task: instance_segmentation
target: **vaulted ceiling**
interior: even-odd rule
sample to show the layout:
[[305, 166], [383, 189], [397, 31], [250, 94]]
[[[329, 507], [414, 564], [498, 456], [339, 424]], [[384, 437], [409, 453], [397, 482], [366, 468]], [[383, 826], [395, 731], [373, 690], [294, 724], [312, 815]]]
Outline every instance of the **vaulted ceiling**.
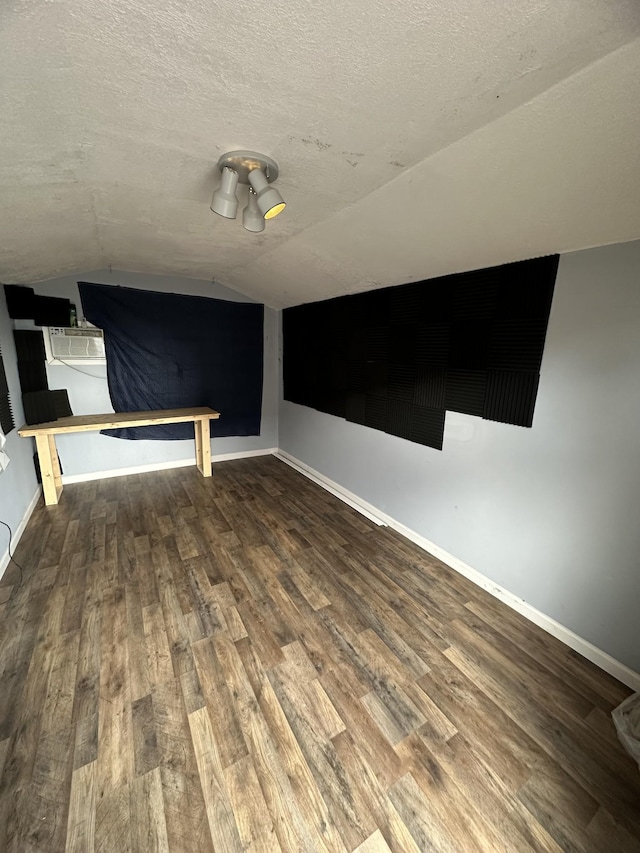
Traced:
[[[6, 0], [0, 15], [0, 281], [27, 282], [103, 267], [212, 279], [277, 307], [545, 254], [640, 238], [640, 3], [636, 0], [551, 0], [516, 3], [495, 0], [291, 0]], [[234, 148], [256, 149], [278, 160], [282, 173], [277, 185], [289, 206], [257, 236], [209, 211], [219, 154]]]

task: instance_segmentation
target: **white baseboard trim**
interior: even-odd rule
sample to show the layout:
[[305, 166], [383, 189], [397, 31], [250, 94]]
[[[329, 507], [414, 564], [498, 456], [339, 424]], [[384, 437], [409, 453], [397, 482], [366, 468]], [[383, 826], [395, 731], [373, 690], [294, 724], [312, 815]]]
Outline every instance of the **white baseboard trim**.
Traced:
[[255, 457], [267, 455], [272, 455], [277, 452], [277, 448], [271, 448], [259, 449], [244, 451], [232, 452], [224, 454], [212, 455], [212, 462], [217, 462], [238, 459]]
[[[12, 531], [11, 544], [11, 549], [14, 554], [21, 537], [28, 523], [42, 493], [42, 489], [39, 485], [27, 508], [23, 516], [15, 531]], [[3, 576], [10, 562], [9, 549], [7, 544], [7, 548], [0, 558], [0, 579]], [[6, 531], [6, 527], [1, 529]]]
[[279, 459], [300, 472], [355, 509], [374, 523], [380, 526], [385, 526], [389, 523], [383, 519], [379, 510], [361, 499], [356, 495], [308, 466], [304, 463], [279, 448], [274, 454]]
[[584, 657], [635, 691], [640, 693], [640, 673], [636, 672], [558, 622], [537, 609], [453, 555], [325, 476], [279, 448], [274, 455], [335, 495], [378, 525], [386, 525], [400, 533], [418, 546], [470, 580]]
[[[63, 485], [137, 474], [191, 466], [195, 466], [195, 457], [185, 459], [166, 462], [152, 463], [141, 465], [74, 475], [62, 475], [62, 481]], [[267, 448], [212, 455], [212, 463], [244, 458], [266, 455], [272, 455], [277, 453], [277, 448]]]

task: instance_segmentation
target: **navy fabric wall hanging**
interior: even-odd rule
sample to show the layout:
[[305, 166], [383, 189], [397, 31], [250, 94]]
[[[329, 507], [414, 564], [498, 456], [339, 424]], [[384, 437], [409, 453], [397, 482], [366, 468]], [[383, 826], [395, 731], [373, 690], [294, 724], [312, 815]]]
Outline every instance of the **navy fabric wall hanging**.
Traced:
[[[210, 423], [212, 437], [260, 435], [263, 371], [263, 305], [148, 291], [78, 282], [85, 318], [104, 331], [109, 391], [115, 412], [208, 406], [221, 412], [221, 418]], [[102, 432], [118, 438], [167, 440], [194, 439], [193, 424], [173, 424], [108, 430]]]

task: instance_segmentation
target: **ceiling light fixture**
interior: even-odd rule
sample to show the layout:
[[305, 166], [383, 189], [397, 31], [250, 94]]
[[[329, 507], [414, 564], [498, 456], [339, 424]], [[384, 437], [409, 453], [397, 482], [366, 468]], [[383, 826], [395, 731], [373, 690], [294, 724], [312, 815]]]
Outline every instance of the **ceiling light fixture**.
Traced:
[[263, 231], [265, 227], [265, 219], [259, 208], [256, 194], [252, 187], [249, 187], [248, 203], [243, 212], [243, 225], [245, 229], [251, 232], [258, 233]]
[[264, 219], [272, 219], [284, 210], [286, 205], [279, 192], [270, 185], [277, 179], [279, 172], [278, 166], [272, 159], [252, 151], [237, 150], [221, 155], [217, 165], [222, 174], [221, 186], [214, 192], [210, 210], [226, 218], [234, 219], [237, 212], [238, 200], [236, 194], [237, 184], [249, 185], [250, 189], [248, 205], [243, 214], [243, 224], [248, 231], [257, 232], [264, 230]]

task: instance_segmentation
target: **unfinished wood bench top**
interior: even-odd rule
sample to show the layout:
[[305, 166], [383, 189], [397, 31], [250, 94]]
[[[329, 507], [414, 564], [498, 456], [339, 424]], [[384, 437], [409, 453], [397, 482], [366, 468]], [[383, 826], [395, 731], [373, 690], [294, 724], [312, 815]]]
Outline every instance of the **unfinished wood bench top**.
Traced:
[[58, 434], [92, 431], [115, 428], [193, 422], [195, 434], [196, 465], [205, 478], [211, 475], [210, 421], [220, 417], [220, 413], [208, 407], [197, 407], [168, 410], [145, 411], [73, 416], [61, 418], [55, 421], [34, 425], [24, 425], [18, 432], [21, 437], [35, 437], [42, 478], [44, 496], [46, 505], [56, 505], [63, 488], [55, 439]]

